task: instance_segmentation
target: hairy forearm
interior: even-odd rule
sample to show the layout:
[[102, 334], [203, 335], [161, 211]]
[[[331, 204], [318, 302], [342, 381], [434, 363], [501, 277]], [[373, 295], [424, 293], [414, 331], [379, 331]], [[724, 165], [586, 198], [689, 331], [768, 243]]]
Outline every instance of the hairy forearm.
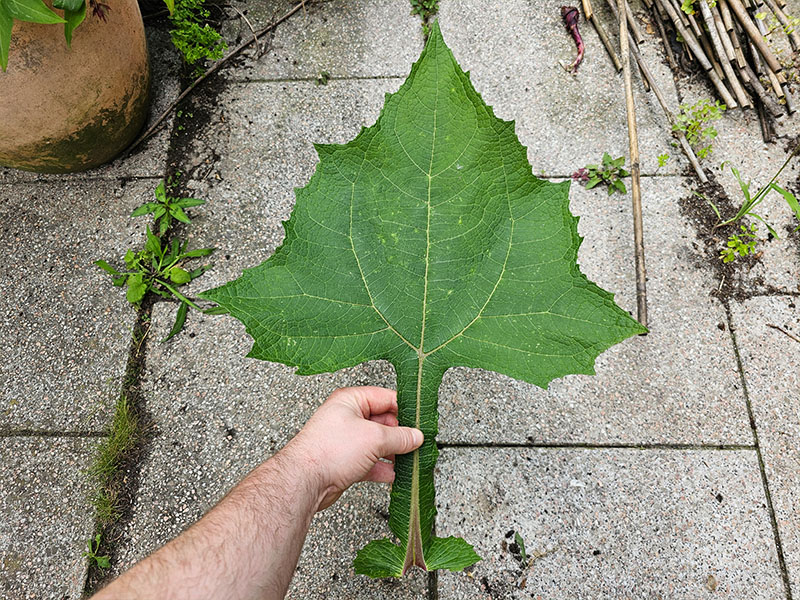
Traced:
[[110, 599], [119, 600], [152, 598], [197, 600], [208, 599], [243, 599], [276, 600], [284, 597], [311, 521], [319, 505], [322, 492], [315, 465], [290, 445], [254, 470], [205, 516], [180, 536], [138, 564], [98, 594], [95, 600]]

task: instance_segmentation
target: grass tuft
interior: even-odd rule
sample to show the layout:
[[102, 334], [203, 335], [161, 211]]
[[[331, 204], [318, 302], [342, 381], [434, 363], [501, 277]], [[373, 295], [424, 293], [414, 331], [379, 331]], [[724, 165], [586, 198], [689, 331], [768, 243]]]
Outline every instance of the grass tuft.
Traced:
[[116, 488], [119, 475], [119, 469], [127, 453], [137, 442], [139, 435], [139, 425], [138, 420], [126, 396], [122, 395], [117, 402], [115, 413], [108, 436], [97, 447], [94, 459], [88, 471], [89, 477], [93, 485], [93, 490], [91, 494], [91, 502], [95, 509], [101, 525], [106, 525], [114, 521], [118, 516], [118, 504]]

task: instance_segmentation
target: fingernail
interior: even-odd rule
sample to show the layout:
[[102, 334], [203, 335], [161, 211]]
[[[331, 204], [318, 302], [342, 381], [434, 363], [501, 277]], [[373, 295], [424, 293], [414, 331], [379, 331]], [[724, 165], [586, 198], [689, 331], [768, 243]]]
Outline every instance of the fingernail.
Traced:
[[422, 444], [424, 440], [424, 436], [422, 432], [418, 429], [413, 428], [412, 432], [414, 443], [418, 446]]

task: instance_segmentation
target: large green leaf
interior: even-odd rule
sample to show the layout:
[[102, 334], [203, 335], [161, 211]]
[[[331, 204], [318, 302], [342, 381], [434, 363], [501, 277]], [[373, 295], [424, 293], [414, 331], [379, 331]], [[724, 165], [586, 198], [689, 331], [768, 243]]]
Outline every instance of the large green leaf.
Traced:
[[42, 0], [2, 0], [6, 7], [8, 13], [14, 18], [23, 21], [46, 24], [66, 23], [63, 19], [47, 7]]
[[4, 71], [6, 71], [8, 60], [8, 56], [10, 45], [10, 41], [13, 25], [13, 19], [6, 9], [4, 2], [0, 0], [0, 67]]
[[595, 356], [613, 344], [646, 330], [614, 304], [612, 296], [587, 280], [577, 267], [577, 220], [568, 210], [569, 182], [554, 184], [535, 178], [511, 122], [500, 121], [482, 100], [444, 42], [436, 24], [424, 50], [399, 92], [388, 96], [379, 120], [346, 145], [317, 145], [320, 162], [308, 185], [297, 191], [295, 210], [285, 226], [286, 238], [273, 256], [235, 281], [204, 294], [242, 321], [255, 341], [249, 356], [299, 367], [298, 374], [324, 373], [376, 359], [390, 360], [396, 370], [400, 424], [419, 427], [425, 434], [425, 445], [411, 454], [397, 457], [395, 482], [392, 488], [389, 525], [400, 545], [385, 539], [368, 544], [355, 559], [356, 571], [372, 576], [399, 576], [414, 564], [426, 569], [460, 569], [479, 560], [469, 543], [457, 538], [438, 539], [432, 534], [435, 514], [433, 472], [437, 457], [437, 394], [444, 371], [451, 366], [485, 367], [544, 387], [553, 379], [570, 373], [592, 373]]

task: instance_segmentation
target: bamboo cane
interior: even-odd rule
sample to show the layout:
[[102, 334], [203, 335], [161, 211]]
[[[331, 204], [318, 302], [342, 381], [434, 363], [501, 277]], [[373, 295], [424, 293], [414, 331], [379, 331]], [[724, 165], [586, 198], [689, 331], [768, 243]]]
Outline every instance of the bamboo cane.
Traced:
[[728, 6], [725, 0], [718, 0], [718, 4], [723, 21], [728, 32], [732, 32], [734, 28], [732, 17]]
[[670, 41], [667, 35], [661, 18], [659, 5], [654, 3], [650, 7], [666, 52], [668, 62], [670, 67], [673, 71], [677, 70], [677, 62], [674, 55]]
[[[650, 92], [650, 86], [648, 81], [646, 77], [642, 74], [641, 80], [646, 91]], [[607, 3], [616, 16], [617, 7], [614, 0], [607, 0]], [[636, 42], [634, 38], [633, 43], [636, 46]], [[630, 29], [629, 32], [630, 34]]]
[[635, 19], [632, 11], [629, 5], [625, 2], [625, 9], [629, 27], [629, 31], [631, 31], [637, 44], [642, 44], [645, 40], [645, 38], [638, 23]]
[[584, 10], [585, 18], [591, 22], [595, 29], [612, 61], [618, 73], [623, 69], [619, 58], [601, 22], [595, 14], [594, 14], [590, 0], [582, 0], [582, 5]]
[[634, 228], [634, 248], [636, 275], [637, 314], [639, 322], [646, 327], [648, 322], [647, 315], [646, 275], [643, 235], [639, 153], [635, 108], [632, 85], [630, 60], [629, 37], [626, 14], [627, 10], [627, 0], [620, 0], [622, 7], [619, 11], [620, 43], [623, 69], [630, 156], [632, 183], [633, 224]]
[[725, 26], [717, 6], [708, 5], [720, 40], [725, 51], [728, 61], [732, 62], [736, 61], [736, 56], [734, 46]]
[[790, 24], [787, 16], [774, 0], [763, 0], [775, 15], [778, 21], [784, 28], [786, 32], [793, 50], [798, 50], [800, 47], [800, 34], [796, 31], [790, 31], [791, 24]]
[[729, 6], [745, 32], [762, 55], [768, 67], [775, 73], [780, 72], [782, 67], [777, 59], [769, 48], [758, 29], [753, 23], [749, 15], [740, 0], [727, 0]]
[[717, 29], [712, 13], [707, 0], [699, 0], [700, 9], [707, 28], [707, 32], [729, 84], [733, 90], [738, 102], [741, 107], [751, 107], [752, 103], [743, 88], [728, 59]]
[[731, 94], [714, 69], [709, 59], [703, 50], [693, 32], [685, 28], [679, 16], [672, 5], [669, 0], [658, 0], [658, 1], [670, 17], [678, 33], [685, 41], [701, 65], [708, 75], [723, 101], [728, 108], [736, 108], [738, 105]]
[[[708, 179], [695, 154], [687, 140], [684, 132], [676, 127], [677, 122], [674, 115], [668, 105], [665, 97], [661, 91], [655, 79], [641, 56], [635, 43], [629, 36], [629, 42], [630, 52], [635, 58], [644, 77], [650, 82], [650, 86], [669, 123], [674, 135], [677, 137], [680, 145], [701, 182], [706, 183]], [[619, 19], [619, 13], [613, 0], [609, 0], [609, 5], [615, 17]]]
[[759, 99], [762, 105], [771, 116], [776, 117], [784, 113], [782, 109], [762, 84], [757, 74], [753, 72], [752, 68], [746, 63], [742, 70], [744, 75], [748, 80], [748, 85]]

